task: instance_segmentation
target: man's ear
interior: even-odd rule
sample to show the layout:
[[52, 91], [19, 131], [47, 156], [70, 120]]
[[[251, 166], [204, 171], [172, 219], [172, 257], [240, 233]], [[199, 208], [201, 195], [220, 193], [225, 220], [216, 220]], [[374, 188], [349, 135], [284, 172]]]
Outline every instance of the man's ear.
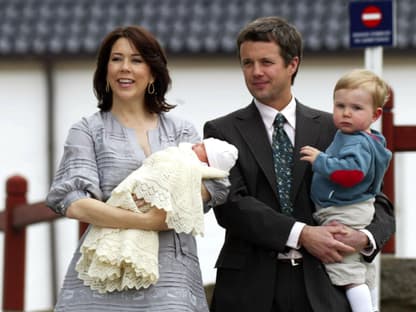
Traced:
[[288, 66], [290, 66], [292, 76], [295, 73], [299, 66], [299, 57], [295, 56], [297, 57], [293, 57], [291, 61]]

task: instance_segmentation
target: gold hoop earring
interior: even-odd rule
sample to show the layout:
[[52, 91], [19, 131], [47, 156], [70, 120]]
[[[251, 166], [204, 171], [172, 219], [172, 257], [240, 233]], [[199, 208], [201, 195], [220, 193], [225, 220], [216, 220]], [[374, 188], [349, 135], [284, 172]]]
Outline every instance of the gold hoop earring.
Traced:
[[110, 91], [110, 86], [108, 80], [106, 83], [105, 89], [106, 93], [109, 93]]
[[148, 94], [153, 95], [155, 93], [155, 89], [154, 82], [152, 82], [148, 84], [147, 90]]

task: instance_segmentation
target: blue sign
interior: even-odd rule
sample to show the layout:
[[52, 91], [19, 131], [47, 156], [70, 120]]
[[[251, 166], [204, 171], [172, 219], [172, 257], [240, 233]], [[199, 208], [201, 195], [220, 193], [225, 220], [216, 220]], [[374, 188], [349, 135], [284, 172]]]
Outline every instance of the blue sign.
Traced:
[[394, 5], [392, 0], [385, 0], [383, 1], [358, 1], [350, 2], [349, 10], [350, 16], [350, 47], [360, 47], [383, 46], [393, 46], [395, 37], [394, 16]]

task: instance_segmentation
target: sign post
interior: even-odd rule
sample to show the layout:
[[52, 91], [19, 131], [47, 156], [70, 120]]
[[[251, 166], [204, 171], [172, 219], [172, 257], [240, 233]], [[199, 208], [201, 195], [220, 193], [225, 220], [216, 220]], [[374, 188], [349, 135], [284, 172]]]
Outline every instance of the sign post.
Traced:
[[[394, 46], [395, 42], [395, 26], [394, 19], [395, 13], [394, 0], [386, 0], [382, 1], [356, 1], [350, 2], [349, 10], [350, 16], [350, 47], [365, 47], [365, 53], [364, 57], [365, 63], [365, 68], [372, 71], [377, 75], [382, 76], [383, 64], [383, 46]], [[380, 266], [380, 256], [378, 255], [374, 260], [376, 268], [376, 288], [371, 290], [373, 305], [379, 312]], [[394, 252], [393, 248], [390, 252]]]

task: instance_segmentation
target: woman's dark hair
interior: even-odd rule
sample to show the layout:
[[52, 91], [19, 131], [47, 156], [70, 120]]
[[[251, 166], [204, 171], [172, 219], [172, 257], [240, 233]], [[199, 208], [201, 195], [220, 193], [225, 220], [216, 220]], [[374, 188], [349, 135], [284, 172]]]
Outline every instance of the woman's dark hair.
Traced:
[[149, 94], [146, 89], [145, 100], [145, 106], [150, 112], [159, 113], [163, 111], [168, 111], [176, 106], [168, 104], [165, 99], [165, 95], [171, 84], [171, 80], [167, 66], [167, 59], [165, 53], [156, 39], [149, 31], [139, 26], [129, 26], [125, 27], [119, 27], [115, 29], [106, 36], [102, 42], [98, 52], [96, 68], [94, 75], [93, 82], [94, 91], [95, 95], [98, 100], [98, 108], [103, 111], [109, 111], [112, 107], [112, 90], [106, 91], [107, 79], [107, 68], [113, 45], [119, 38], [127, 38], [140, 53], [145, 62], [150, 68], [152, 74], [155, 79], [154, 84], [155, 93]]

